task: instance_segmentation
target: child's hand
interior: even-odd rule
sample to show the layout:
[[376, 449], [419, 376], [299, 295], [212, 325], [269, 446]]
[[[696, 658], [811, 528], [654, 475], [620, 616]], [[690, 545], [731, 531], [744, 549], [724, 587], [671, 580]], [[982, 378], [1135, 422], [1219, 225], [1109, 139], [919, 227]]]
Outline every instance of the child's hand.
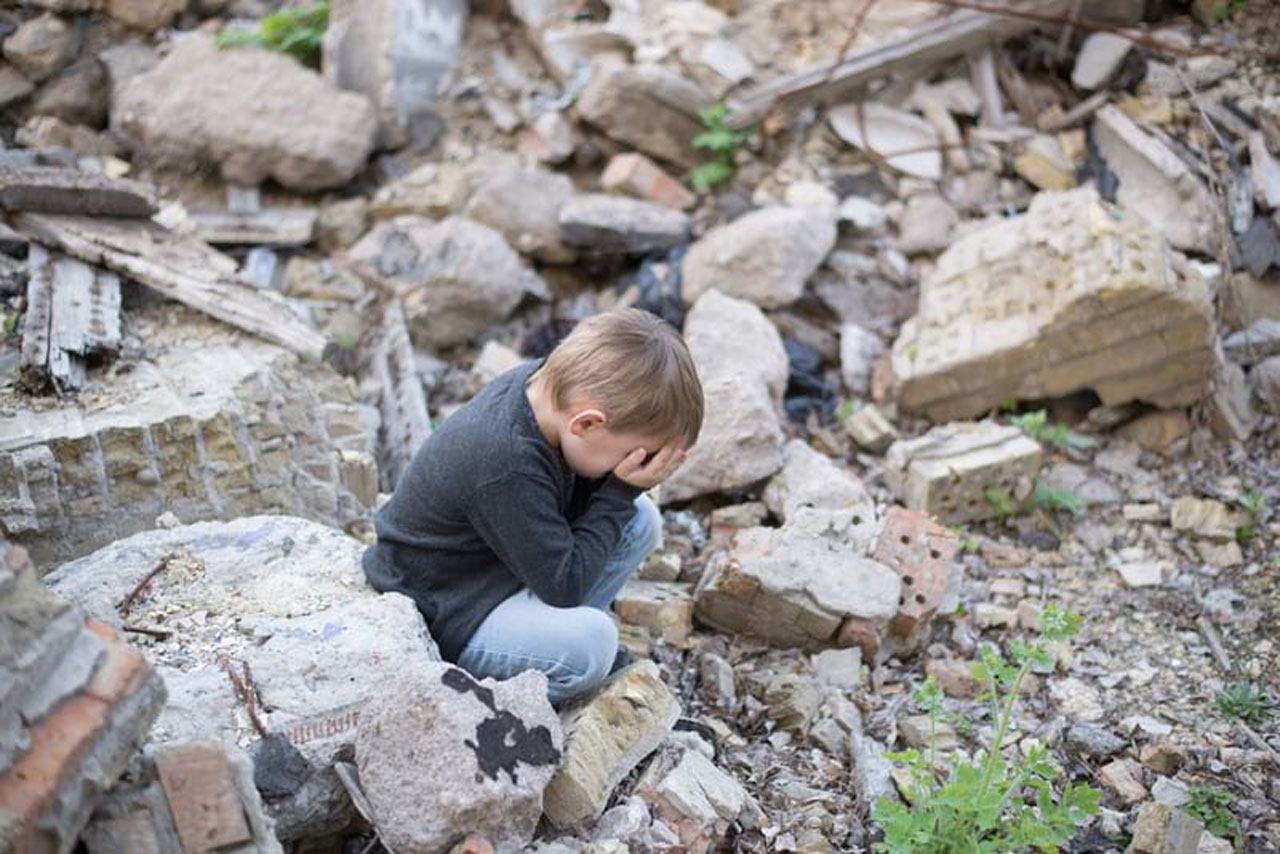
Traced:
[[613, 471], [615, 477], [637, 488], [650, 489], [665, 480], [687, 458], [687, 451], [673, 444], [668, 444], [647, 460], [648, 454], [643, 448], [637, 448], [621, 461]]

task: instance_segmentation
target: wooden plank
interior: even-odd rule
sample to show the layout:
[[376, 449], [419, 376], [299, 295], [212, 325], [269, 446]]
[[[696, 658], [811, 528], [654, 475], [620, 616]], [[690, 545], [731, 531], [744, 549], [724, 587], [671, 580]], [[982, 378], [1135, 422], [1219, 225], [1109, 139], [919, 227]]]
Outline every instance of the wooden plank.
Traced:
[[412, 348], [400, 304], [393, 298], [383, 309], [381, 329], [383, 334], [373, 350], [370, 369], [380, 391], [380, 409], [382, 418], [379, 469], [388, 478], [383, 487], [391, 489], [412, 460], [417, 449], [432, 433], [425, 394], [415, 368]]
[[189, 213], [189, 219], [194, 223], [197, 235], [208, 243], [218, 245], [247, 245], [302, 246], [311, 243], [318, 215], [316, 209], [302, 208], [270, 209], [247, 213], [228, 211], [198, 211]]
[[53, 167], [10, 168], [0, 166], [0, 206], [11, 210], [95, 216], [150, 217], [158, 210], [155, 188], [140, 181], [107, 177], [103, 175]]
[[[961, 9], [954, 14], [937, 19], [897, 38], [856, 51], [833, 69], [828, 65], [821, 65], [756, 88], [730, 106], [729, 125], [740, 128], [756, 123], [774, 106], [795, 110], [817, 102], [832, 104], [844, 102], [873, 80], [890, 74], [936, 64], [969, 53], [1028, 31], [1039, 25], [1033, 21]], [[1014, 9], [1034, 11], [1039, 14], [1063, 14], [1070, 0], [1023, 0], [1008, 5]]]
[[156, 768], [167, 799], [185, 854], [197, 854], [230, 845], [252, 841], [252, 835], [245, 818], [244, 810], [231, 778], [230, 768], [223, 747], [215, 742], [196, 742], [169, 748], [155, 758]]
[[296, 316], [280, 296], [254, 288], [236, 275], [236, 262], [194, 237], [178, 235], [152, 223], [115, 218], [93, 218], [24, 213], [17, 216], [15, 226], [33, 238], [49, 244], [89, 264], [100, 265], [233, 326], [284, 347], [308, 359], [321, 362], [336, 346]]

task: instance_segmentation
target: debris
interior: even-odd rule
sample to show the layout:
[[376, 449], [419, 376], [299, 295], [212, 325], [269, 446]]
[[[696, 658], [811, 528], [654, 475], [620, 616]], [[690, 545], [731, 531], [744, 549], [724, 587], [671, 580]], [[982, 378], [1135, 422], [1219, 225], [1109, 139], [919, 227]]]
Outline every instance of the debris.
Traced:
[[1017, 626], [1018, 620], [1018, 614], [1016, 610], [1008, 607], [985, 602], [974, 603], [971, 609], [971, 613], [974, 624], [983, 628], [1013, 628]]
[[496, 341], [487, 341], [481, 349], [468, 375], [468, 386], [471, 394], [476, 394], [499, 376], [521, 363], [521, 356], [513, 349]]
[[235, 262], [193, 238], [171, 233], [151, 223], [27, 213], [18, 215], [15, 225], [27, 235], [88, 263], [98, 264], [233, 326], [280, 345], [310, 360], [321, 361], [329, 345], [321, 334], [302, 322], [274, 295], [252, 288], [236, 278]]
[[1117, 201], [1122, 207], [1147, 221], [1175, 247], [1210, 254], [1217, 252], [1222, 225], [1221, 212], [1212, 194], [1196, 174], [1158, 139], [1142, 130], [1116, 106], [1105, 106], [1097, 112], [1093, 132], [1093, 137], [1103, 158], [1120, 180]]
[[902, 588], [897, 613], [888, 627], [893, 635], [909, 642], [917, 640], [919, 631], [937, 611], [951, 583], [955, 570], [953, 565], [959, 544], [956, 536], [922, 512], [891, 507], [871, 554], [874, 559], [896, 571], [901, 579]]
[[584, 194], [571, 197], [559, 210], [560, 237], [565, 243], [587, 251], [609, 254], [640, 255], [668, 250], [688, 240], [690, 223], [687, 215], [660, 204], [608, 194]]
[[841, 375], [846, 388], [854, 395], [865, 397], [869, 393], [872, 370], [875, 361], [883, 354], [885, 347], [879, 336], [855, 324], [844, 324], [840, 330], [840, 349]]
[[1070, 160], [1064, 152], [1057, 138], [1047, 134], [1039, 134], [1027, 141], [1021, 153], [1014, 160], [1014, 167], [1018, 174], [1040, 190], [1059, 191], [1070, 190], [1076, 186], [1075, 170]]
[[680, 703], [661, 680], [657, 666], [644, 659], [621, 671], [591, 701], [563, 713], [562, 720], [565, 735], [563, 761], [543, 793], [543, 810], [554, 827], [564, 829], [578, 826], [600, 817], [616, 785], [662, 742], [680, 715]]
[[933, 193], [925, 193], [911, 196], [899, 223], [898, 249], [906, 255], [914, 255], [938, 252], [950, 245], [953, 233], [959, 221], [957, 213], [940, 195]]
[[[369, 205], [368, 216], [371, 223], [402, 216], [417, 216], [439, 219], [461, 211], [471, 191], [471, 183], [465, 170], [457, 164], [428, 162], [379, 188]], [[561, 195], [560, 189], [556, 188], [555, 199]]]
[[1124, 750], [1128, 742], [1101, 724], [1086, 722], [1075, 722], [1065, 734], [1064, 742], [1067, 747], [1095, 760], [1103, 760]]
[[559, 221], [561, 212], [574, 195], [573, 183], [568, 177], [541, 169], [526, 168], [512, 164], [498, 166], [477, 185], [465, 209], [465, 216], [499, 231], [510, 245], [518, 251], [549, 263], [572, 263], [578, 254], [561, 240]]
[[1159, 774], [1168, 776], [1176, 773], [1187, 760], [1187, 751], [1165, 738], [1145, 745], [1139, 751], [1139, 760], [1143, 765]]
[[1132, 589], [1155, 586], [1160, 586], [1163, 582], [1164, 572], [1166, 567], [1163, 562], [1149, 559], [1145, 560], [1131, 561], [1119, 559], [1114, 567], [1122, 577], [1125, 587]]
[[619, 192], [678, 210], [687, 210], [696, 203], [696, 196], [645, 156], [638, 153], [617, 154], [611, 159], [600, 179], [602, 188], [611, 192]]
[[883, 207], [871, 200], [855, 196], [849, 196], [840, 203], [837, 213], [840, 222], [849, 223], [856, 231], [868, 233], [878, 232], [885, 226], [887, 219], [887, 214]]
[[650, 637], [662, 640], [666, 644], [679, 647], [686, 645], [692, 632], [693, 599], [690, 585], [656, 581], [633, 580], [627, 583], [615, 599], [613, 609], [622, 623], [646, 629]]
[[1257, 130], [1249, 134], [1248, 141], [1253, 180], [1257, 188], [1258, 201], [1265, 207], [1271, 209], [1280, 208], [1280, 163], [1270, 154], [1263, 134]]
[[369, 202], [363, 197], [358, 196], [326, 203], [321, 205], [314, 227], [316, 244], [322, 252], [332, 253], [345, 249], [357, 241], [367, 231]]
[[1139, 809], [1130, 844], [1125, 854], [1197, 854], [1203, 831], [1203, 825], [1177, 808], [1162, 803], [1146, 802]]
[[1134, 47], [1132, 40], [1120, 34], [1108, 32], [1093, 32], [1086, 38], [1076, 56], [1071, 82], [1076, 88], [1088, 91], [1094, 91], [1105, 86], [1120, 68], [1129, 52]]
[[520, 151], [531, 151], [537, 160], [544, 163], [559, 164], [566, 162], [573, 156], [580, 143], [580, 135], [572, 123], [560, 111], [550, 111], [541, 114], [533, 122], [529, 129], [520, 139]]
[[1222, 341], [1225, 355], [1233, 362], [1240, 365], [1249, 366], [1274, 356], [1280, 355], [1280, 319], [1275, 319], [1263, 317], [1256, 320], [1246, 329], [1231, 334]]
[[695, 750], [684, 750], [676, 762], [663, 754], [646, 772], [637, 787], [637, 793], [654, 805], [658, 816], [675, 830], [679, 837], [679, 842], [689, 850], [708, 850], [724, 838], [731, 824], [738, 821], [746, 809], [750, 797], [739, 782]]
[[662, 160], [687, 168], [697, 166], [697, 160], [691, 140], [703, 130], [698, 111], [713, 100], [694, 84], [657, 65], [630, 65], [609, 61], [598, 61], [592, 64], [590, 80], [578, 99], [577, 110], [582, 119], [599, 128], [612, 138]]
[[383, 485], [392, 488], [407, 468], [417, 450], [432, 432], [425, 392], [416, 372], [413, 350], [399, 301], [393, 299], [388, 301], [383, 310], [380, 327], [382, 333], [372, 350], [369, 370], [378, 391], [378, 404], [381, 415], [378, 468]]
[[1041, 447], [1015, 427], [984, 420], [978, 423], [959, 422], [935, 427], [923, 437], [898, 441], [889, 448], [886, 458], [886, 480], [897, 496], [910, 509], [924, 511], [946, 523], [957, 523], [997, 517], [1002, 512], [998, 502], [992, 499], [993, 490], [1014, 505], [1029, 496], [1042, 459]]
[[766, 686], [763, 699], [769, 716], [776, 721], [779, 728], [793, 731], [802, 737], [807, 732], [810, 722], [824, 701], [823, 692], [815, 680], [799, 673], [777, 674]]
[[1243, 442], [1250, 436], [1261, 418], [1252, 405], [1252, 396], [1243, 369], [1238, 365], [1227, 361], [1219, 349], [1216, 353], [1217, 371], [1210, 394], [1205, 400], [1210, 428], [1217, 437], [1224, 441]]
[[1076, 676], [1050, 682], [1049, 689], [1050, 694], [1062, 713], [1069, 718], [1087, 722], [1093, 722], [1103, 719], [1105, 712], [1099, 691]]
[[279, 208], [246, 213], [227, 211], [191, 211], [189, 216], [195, 227], [195, 234], [209, 244], [246, 244], [280, 246], [303, 246], [311, 242], [315, 233], [318, 215], [316, 210], [308, 208], [283, 209]]
[[896, 441], [901, 438], [899, 432], [875, 404], [865, 404], [858, 408], [845, 424], [846, 432], [861, 447], [875, 454], [882, 454]]
[[75, 259], [46, 252], [41, 246], [32, 244], [28, 251], [27, 308], [19, 370], [23, 384], [37, 392], [49, 386], [60, 392], [76, 389], [84, 384], [86, 360], [108, 358], [118, 350], [121, 338], [120, 310], [121, 300], [119, 279], [113, 274], [95, 270]]
[[542, 811], [543, 793], [559, 764], [565, 744], [559, 721], [547, 698], [545, 674], [529, 669], [508, 680], [475, 679], [459, 667], [440, 662], [383, 683], [362, 709], [355, 741], [360, 783], [373, 811], [375, 827], [393, 850], [439, 850], [473, 831], [504, 847], [519, 847], [530, 843]]
[[1160, 453], [1167, 453], [1172, 446], [1190, 433], [1191, 423], [1184, 409], [1149, 412], [1116, 430], [1116, 435], [1133, 442], [1143, 449]]
[[427, 4], [410, 0], [333, 0], [323, 42], [323, 65], [326, 77], [339, 89], [362, 93], [375, 107], [379, 124], [379, 147], [397, 148], [409, 144], [422, 150], [431, 146], [443, 127], [433, 108], [436, 97], [448, 83], [461, 49], [469, 9], [465, 0], [431, 0]]
[[150, 185], [126, 179], [114, 179], [75, 170], [46, 167], [34, 167], [19, 169], [0, 167], [0, 206], [10, 210], [42, 213], [99, 216], [148, 218], [157, 212], [156, 191]]
[[1280, 415], [1280, 356], [1273, 356], [1256, 365], [1250, 376], [1258, 395], [1264, 406], [1268, 408], [1273, 415]]
[[80, 29], [50, 11], [42, 15], [28, 19], [3, 40], [3, 57], [24, 77], [32, 83], [39, 83], [50, 77], [67, 64], [78, 54], [81, 37]]
[[685, 463], [662, 485], [661, 500], [670, 502], [753, 483], [775, 473], [782, 465], [781, 449], [784, 441], [779, 417], [788, 371], [787, 355], [777, 332], [758, 307], [710, 289], [692, 306], [685, 323], [685, 336], [704, 388], [706, 416], [699, 439]]
[[197, 742], [169, 747], [155, 756], [156, 770], [170, 806], [178, 835], [184, 850], [207, 850], [246, 842], [252, 840], [252, 833], [245, 819], [243, 809], [231, 778], [230, 768], [223, 746], [216, 742]]
[[1192, 496], [1183, 496], [1174, 500], [1171, 511], [1171, 524], [1174, 530], [1191, 532], [1197, 536], [1218, 540], [1234, 540], [1236, 529], [1240, 521], [1239, 514], [1221, 502], [1211, 499], [1199, 499]]
[[35, 90], [35, 85], [10, 65], [0, 66], [0, 107], [6, 107], [27, 97]]
[[346, 264], [366, 281], [401, 299], [409, 334], [417, 346], [435, 350], [461, 344], [484, 332], [492, 324], [507, 318], [526, 294], [544, 300], [550, 297], [546, 283], [523, 263], [498, 232], [468, 218], [453, 216], [437, 222], [422, 217], [406, 216], [379, 223], [346, 253]]
[[822, 685], [848, 691], [856, 690], [862, 683], [861, 652], [857, 647], [842, 649], [830, 649], [819, 652], [812, 656], [811, 665], [815, 676]]
[[1060, 396], [1091, 387], [1108, 406], [1139, 398], [1166, 407], [1189, 405], [1202, 397], [1213, 368], [1213, 327], [1206, 283], [1196, 276], [1180, 281], [1171, 268], [1162, 238], [1132, 216], [1120, 217], [1102, 206], [1092, 188], [1062, 193], [1038, 193], [1028, 214], [962, 237], [938, 259], [937, 269], [921, 286], [920, 313], [906, 323], [892, 350], [899, 404], [938, 420], [976, 415], [993, 409], [1009, 398], [1034, 399]]
[[936, 181], [942, 177], [942, 158], [939, 134], [928, 122], [912, 114], [877, 102], [871, 101], [837, 107], [828, 111], [828, 120], [836, 134], [848, 144], [861, 149], [868, 149], [884, 159], [892, 167], [911, 176]]
[[211, 38], [194, 34], [179, 41], [155, 68], [131, 78], [112, 104], [111, 125], [158, 161], [188, 168], [199, 162], [218, 167], [226, 181], [251, 187], [270, 178], [293, 190], [311, 191], [344, 185], [356, 175], [372, 150], [377, 124], [373, 107], [364, 96], [339, 90], [289, 57], [269, 50], [218, 50]]
[[984, 687], [972, 672], [972, 665], [966, 662], [952, 659], [934, 659], [926, 663], [926, 673], [936, 678], [941, 688], [947, 696], [959, 698], [970, 698], [976, 696]]
[[799, 298], [807, 280], [831, 250], [837, 237], [833, 215], [813, 208], [774, 206], [754, 211], [727, 224], [714, 228], [691, 246], [682, 263], [683, 291], [686, 304], [692, 304], [709, 289], [716, 288], [727, 296], [747, 300], [764, 308], [774, 308], [789, 304]]
[[146, 32], [153, 32], [167, 25], [178, 15], [187, 9], [187, 0], [105, 0], [103, 7], [107, 15], [130, 27]]

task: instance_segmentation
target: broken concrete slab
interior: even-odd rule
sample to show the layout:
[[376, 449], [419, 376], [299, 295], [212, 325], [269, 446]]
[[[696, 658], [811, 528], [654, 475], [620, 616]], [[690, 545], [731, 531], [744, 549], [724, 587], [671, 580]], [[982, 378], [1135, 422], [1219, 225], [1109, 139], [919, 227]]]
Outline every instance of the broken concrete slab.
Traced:
[[546, 676], [539, 670], [525, 670], [510, 680], [476, 679], [460, 668], [441, 662], [405, 672], [373, 693], [362, 710], [355, 741], [360, 783], [372, 809], [374, 826], [392, 851], [442, 851], [468, 833], [477, 833], [501, 848], [518, 848], [530, 843], [542, 812], [543, 790], [556, 772], [565, 744], [559, 721], [546, 695]]
[[662, 252], [688, 241], [690, 221], [686, 214], [656, 203], [607, 194], [579, 194], [567, 200], [559, 210], [559, 235], [565, 243], [591, 253], [633, 255]]
[[1137, 216], [1105, 208], [1091, 188], [1036, 195], [1027, 214], [967, 235], [953, 244], [921, 287], [920, 312], [905, 324], [892, 352], [898, 404], [939, 421], [974, 416], [997, 408], [1004, 400], [1051, 398], [1092, 388], [1107, 406], [1140, 399], [1163, 407], [1187, 406], [1203, 397], [1214, 368], [1212, 315], [1207, 282], [1193, 275], [1181, 280], [1172, 267], [1164, 239]]
[[493, 324], [506, 319], [526, 295], [548, 300], [550, 294], [545, 282], [525, 265], [497, 231], [468, 218], [453, 216], [438, 222], [421, 217], [407, 216], [379, 223], [345, 254], [345, 264], [366, 281], [401, 300], [410, 334], [417, 346], [434, 351], [470, 341]]
[[646, 630], [650, 638], [658, 639], [667, 644], [678, 647], [686, 646], [692, 631], [693, 600], [692, 585], [655, 581], [633, 580], [627, 583], [614, 600], [613, 609], [623, 624], [640, 627]]
[[869, 149], [884, 159], [889, 166], [911, 176], [936, 181], [942, 178], [942, 159], [939, 134], [927, 121], [911, 113], [874, 101], [868, 101], [834, 108], [828, 111], [828, 120], [835, 133], [848, 144], [861, 149]]
[[686, 304], [692, 304], [712, 287], [729, 296], [747, 300], [764, 308], [775, 308], [789, 304], [799, 298], [808, 279], [823, 261], [834, 246], [837, 232], [833, 212], [804, 207], [772, 206], [752, 212], [711, 230], [692, 245], [682, 261], [683, 293]]
[[[371, 200], [368, 211], [369, 219], [371, 223], [402, 216], [418, 216], [438, 219], [461, 212], [472, 190], [472, 178], [460, 164], [446, 162], [440, 163], [428, 162], [380, 187]], [[554, 188], [555, 198], [560, 196], [560, 188]]]
[[324, 75], [339, 89], [365, 94], [377, 110], [379, 125], [379, 147], [397, 148], [410, 143], [425, 149], [437, 138], [444, 124], [433, 109], [436, 98], [448, 84], [461, 47], [469, 10], [465, 0], [336, 0], [331, 5], [323, 42]]
[[782, 467], [781, 401], [788, 374], [788, 359], [778, 332], [756, 305], [710, 290], [697, 301], [686, 318], [684, 334], [702, 382], [706, 404], [706, 416], [699, 439], [683, 465], [662, 485], [661, 501], [679, 501], [708, 493], [749, 485], [774, 474]]
[[764, 503], [772, 513], [784, 521], [793, 519], [804, 509], [831, 511], [840, 515], [842, 523], [852, 529], [857, 540], [869, 546], [875, 534], [877, 517], [875, 505], [862, 482], [851, 472], [799, 439], [793, 439], [783, 448], [783, 470], [768, 483], [763, 495]]
[[134, 364], [130, 372], [90, 378], [93, 395], [35, 411], [25, 402], [9, 404], [0, 420], [0, 527], [43, 560], [65, 560], [151, 526], [156, 516], [168, 509], [187, 521], [266, 511], [294, 512], [342, 526], [368, 512], [349, 486], [336, 451], [369, 452], [371, 448], [351, 387], [331, 369], [306, 364], [281, 348], [230, 332], [218, 323], [185, 311], [164, 306], [132, 313], [133, 329], [148, 340], [157, 356]]
[[896, 428], [875, 404], [865, 404], [857, 409], [846, 422], [845, 429], [849, 436], [862, 448], [875, 454], [884, 453], [901, 436]]
[[158, 211], [155, 187], [142, 182], [119, 178], [115, 179], [78, 170], [39, 166], [26, 168], [0, 167], [0, 206], [10, 210], [42, 213], [99, 216], [149, 218]]
[[924, 511], [946, 523], [958, 523], [997, 517], [1001, 512], [988, 493], [996, 489], [1014, 505], [1028, 498], [1042, 461], [1042, 449], [1016, 427], [984, 421], [979, 423], [959, 422], [935, 427], [922, 437], [895, 442], [886, 455], [886, 480], [895, 494], [910, 509]]
[[612, 61], [592, 63], [589, 82], [577, 101], [576, 108], [581, 118], [599, 128], [611, 137], [659, 159], [687, 168], [697, 166], [697, 155], [692, 146], [692, 139], [704, 130], [698, 111], [712, 102], [712, 98], [693, 83], [658, 65], [629, 65]]
[[951, 242], [953, 233], [959, 222], [959, 216], [941, 195], [934, 193], [919, 193], [910, 197], [900, 220], [897, 248], [907, 256], [943, 251]]
[[1116, 198], [1121, 206], [1148, 221], [1175, 247], [1212, 255], [1216, 252], [1222, 223], [1221, 211], [1213, 195], [1196, 174], [1160, 141], [1140, 128], [1116, 106], [1108, 105], [1097, 111], [1093, 134], [1100, 153], [1120, 182]]
[[549, 263], [572, 263], [578, 254], [562, 241], [559, 224], [561, 210], [574, 195], [573, 183], [567, 176], [540, 169], [511, 164], [497, 166], [478, 183], [465, 208], [465, 215], [500, 232], [517, 251]]
[[580, 827], [600, 816], [617, 784], [662, 743], [681, 713], [680, 703], [663, 682], [655, 664], [643, 659], [615, 675], [594, 698], [581, 705], [565, 710], [561, 718], [564, 735], [564, 757], [560, 767], [544, 791], [543, 806], [547, 819], [560, 830]]
[[111, 127], [156, 161], [188, 167], [199, 162], [219, 168], [225, 180], [250, 187], [271, 178], [294, 190], [313, 191], [347, 184], [363, 166], [373, 146], [377, 123], [374, 108], [365, 96], [336, 88], [289, 56], [273, 51], [236, 49], [221, 51], [208, 36], [192, 34], [175, 41], [172, 51], [153, 69], [130, 78], [112, 104]]

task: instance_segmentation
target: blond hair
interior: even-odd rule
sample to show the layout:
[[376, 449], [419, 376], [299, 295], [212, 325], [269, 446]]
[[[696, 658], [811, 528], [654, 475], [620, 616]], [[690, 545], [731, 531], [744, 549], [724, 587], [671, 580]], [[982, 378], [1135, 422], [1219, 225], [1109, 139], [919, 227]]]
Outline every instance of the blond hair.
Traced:
[[581, 403], [597, 404], [605, 413], [610, 431], [651, 435], [667, 441], [681, 440], [687, 448], [695, 442], [703, 421], [704, 401], [701, 383], [686, 344], [674, 326], [646, 311], [630, 308], [604, 312], [581, 321], [567, 337], [557, 345], [537, 373], [555, 407], [560, 411]]

